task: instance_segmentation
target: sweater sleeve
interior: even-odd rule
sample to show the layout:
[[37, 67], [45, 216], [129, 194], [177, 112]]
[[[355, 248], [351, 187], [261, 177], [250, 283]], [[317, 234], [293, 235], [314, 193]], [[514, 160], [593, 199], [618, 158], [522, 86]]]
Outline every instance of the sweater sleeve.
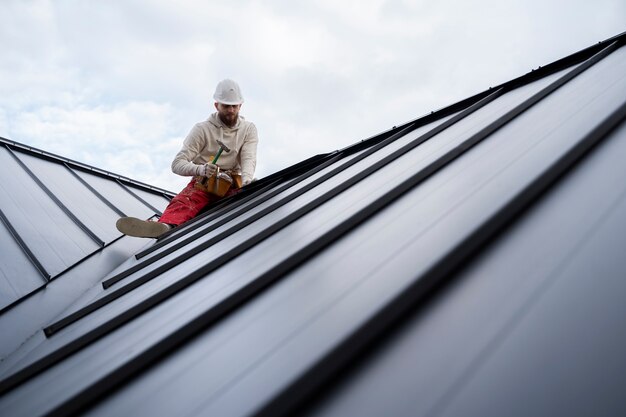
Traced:
[[240, 151], [240, 163], [242, 171], [242, 178], [249, 181], [253, 179], [256, 166], [256, 160], [258, 139], [258, 135], [256, 127], [252, 122], [250, 124]]
[[177, 154], [172, 162], [171, 167], [173, 173], [183, 176], [192, 176], [199, 175], [198, 173], [202, 165], [194, 164], [193, 160], [197, 157], [204, 146], [205, 139], [201, 128], [196, 123], [184, 141], [181, 149]]

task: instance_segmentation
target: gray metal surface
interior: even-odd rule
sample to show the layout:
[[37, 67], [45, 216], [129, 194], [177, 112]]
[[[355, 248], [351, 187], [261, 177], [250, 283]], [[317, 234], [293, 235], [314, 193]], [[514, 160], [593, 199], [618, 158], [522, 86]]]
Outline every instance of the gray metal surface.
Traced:
[[[375, 218], [292, 275], [204, 335], [140, 378], [121, 394], [119, 403], [112, 400], [106, 412], [135, 412], [169, 416], [175, 410], [180, 415], [248, 415], [258, 409], [282, 388], [287, 386], [322, 355], [364, 321], [395, 293], [401, 292], [407, 283], [447, 251], [479, 222], [488, 217], [522, 186], [584, 133], [579, 126], [573, 126], [576, 135], [565, 129], [556, 133], [549, 125], [558, 126], [568, 119], [585, 125], [585, 116], [593, 116], [593, 111], [612, 105], [615, 98], [623, 98], [621, 84], [615, 84], [615, 78], [623, 79], [623, 73], [617, 72], [611, 77], [600, 67], [572, 87], [584, 104], [582, 111], [567, 108], [568, 90], [551, 98], [555, 116], [545, 121], [549, 126], [538, 124], [544, 118], [546, 109], [532, 109], [526, 116], [529, 120], [518, 120], [460, 159], [452, 166]], [[186, 386], [185, 392], [179, 392], [174, 400], [166, 395], [177, 386]], [[536, 126], [537, 135], [529, 141], [528, 126]], [[161, 402], [158, 398], [168, 398], [168, 403]], [[210, 378], [212, 372], [220, 378]]]
[[[115, 221], [124, 210], [134, 210], [142, 216], [150, 217], [157, 213], [132, 197], [112, 178], [102, 177], [81, 171], [73, 162], [50, 156], [42, 152], [25, 151], [21, 145], [3, 140], [4, 145], [0, 150], [0, 187], [4, 196], [0, 202], [0, 208], [12, 231], [4, 224], [2, 237], [0, 293], [0, 311], [43, 285], [47, 279], [53, 279], [85, 258], [99, 251], [102, 245], [110, 243], [122, 235], [115, 229]], [[145, 190], [136, 185], [129, 185], [132, 191], [160, 211], [165, 207], [168, 201], [163, 194], [151, 189]], [[77, 178], [78, 177], [100, 189], [98, 195]]]
[[[0, 333], [12, 336], [0, 338], [0, 370], [6, 367], [8, 355], [27, 340], [31, 343], [33, 334], [68, 307], [74, 300], [134, 253], [144, 247], [146, 242], [115, 242], [123, 236], [115, 229], [115, 221], [123, 211], [114, 205], [116, 200], [104, 186], [102, 194], [89, 187], [88, 183], [114, 183], [116, 196], [125, 194], [130, 203], [125, 203], [125, 207], [147, 207], [141, 203], [133, 205], [132, 200], [116, 181], [123, 181], [138, 195], [155, 206], [156, 210], [163, 210], [168, 201], [169, 192], [133, 182], [103, 171], [4, 139], [0, 138], [0, 190], [3, 196], [0, 202], [2, 221], [0, 229]], [[65, 285], [56, 283], [56, 279], [67, 278]], [[47, 286], [45, 296], [37, 292]], [[76, 280], [77, 274], [89, 275]], [[151, 210], [150, 217], [157, 212]]]
[[[267, 245], [271, 248], [271, 253], [265, 254], [257, 252], [263, 245], [256, 249], [241, 262], [247, 263], [246, 258], [255, 258], [268, 259], [272, 262], [286, 257], [307, 242], [319, 235], [383, 193], [394, 183], [433, 158], [455, 146], [461, 141], [481, 128], [488, 120], [492, 121], [560, 75], [560, 73], [514, 91], [478, 111], [468, 119], [463, 120], [436, 137], [418, 147], [404, 157], [394, 161], [393, 165], [381, 166], [380, 170], [329, 203], [301, 219], [268, 241]], [[204, 251], [202, 255], [190, 259], [182, 265], [164, 273], [156, 280], [145, 285], [141, 293], [125, 297], [140, 300], [153, 294], [155, 290], [176, 281], [180, 275], [193, 271], [212, 259], [230, 250], [277, 221], [301, 207], [327, 193], [338, 184], [351, 178], [360, 171], [378, 163], [383, 158], [400, 147], [396, 143], [357, 163], [299, 198], [288, 201], [285, 205], [242, 230], [231, 235], [217, 246]], [[134, 276], [144, 274], [155, 269], [189, 249], [185, 247], [127, 278], [122, 283], [132, 281]], [[210, 224], [204, 229], [200, 229], [199, 235], [204, 235], [193, 244], [198, 245], [231, 226], [227, 224], [217, 228]], [[287, 196], [280, 195], [242, 214], [235, 221], [242, 221], [280, 199]], [[438, 125], [441, 121], [420, 128], [398, 141], [403, 145]], [[128, 300], [117, 311], [123, 311], [134, 302]], [[319, 174], [332, 170], [335, 166], [331, 166]], [[287, 190], [285, 194], [295, 191], [299, 188], [294, 186], [294, 190]], [[334, 165], [346, 162], [342, 161]]]
[[[295, 193], [300, 191], [304, 188], [309, 186], [321, 177], [325, 176], [339, 164], [336, 163], [321, 170], [317, 173], [302, 181], [297, 183], [290, 187], [286, 187], [285, 191], [278, 193], [274, 196], [262, 202], [259, 201], [267, 194], [274, 191], [273, 189], [267, 190], [255, 196], [248, 202], [235, 211], [239, 214], [236, 219], [228, 222], [223, 221], [224, 217], [229, 217], [234, 213], [230, 210], [223, 211], [223, 215], [218, 217], [214, 221], [206, 222], [197, 230], [185, 236], [185, 240], [195, 236], [194, 244], [175, 253], [179, 255], [198, 245], [219, 233], [252, 217], [272, 205], [278, 202], [282, 199], [288, 199]], [[163, 252], [172, 245], [165, 244], [162, 248], [153, 252], [148, 258], [153, 256], [161, 258]], [[348, 162], [360, 154], [360, 152], [347, 158], [341, 160], [341, 163]], [[173, 244], [180, 243], [175, 238], [177, 233], [174, 233], [169, 241]], [[165, 263], [166, 258], [164, 258], [159, 264]], [[166, 259], [171, 259], [177, 255], [173, 255]]]
[[36, 257], [44, 267], [50, 276], [55, 276], [100, 247], [84, 233], [77, 224], [72, 221], [17, 163], [4, 147], [0, 151], [0, 178], [6, 178], [0, 185], [5, 198], [0, 201], [0, 207], [10, 222]]
[[[545, 85], [549, 80], [544, 80], [511, 93], [488, 105], [467, 120], [463, 120], [437, 137], [415, 149], [409, 154], [390, 165], [384, 166], [376, 173], [321, 207], [290, 225], [237, 259], [237, 264], [254, 265], [243, 272], [229, 273], [230, 264], [223, 267], [229, 283], [228, 288], [237, 288], [255, 279], [255, 275], [249, 272], [265, 270], [259, 265], [265, 264], [267, 269], [278, 260], [285, 258], [319, 235], [330, 229], [364, 205], [369, 203], [388, 190], [389, 186], [413, 170], [418, 170], [435, 157], [445, 152], [476, 131], [488, 120], [493, 120]], [[213, 259], [227, 252], [285, 216], [326, 193], [337, 184], [350, 178], [360, 171], [376, 163], [382, 158], [376, 153], [322, 184], [300, 198], [291, 200], [278, 210], [225, 239], [218, 245], [211, 247], [180, 265], [172, 268], [141, 287], [141, 291], [136, 291], [123, 297], [90, 316], [86, 328], [83, 333], [105, 321], [102, 315], [111, 318], [166, 287], [178, 281], [179, 277], [194, 271]], [[128, 277], [117, 286], [123, 285], [136, 277], [154, 270], [189, 248], [185, 247]], [[198, 239], [194, 244], [199, 244], [225, 229], [228, 225], [213, 230], [209, 233], [205, 233], [206, 237]], [[202, 285], [215, 285], [213, 280], [189, 289], [192, 298], [197, 291], [203, 292]], [[423, 127], [409, 135], [413, 140], [436, 124]], [[383, 156], [389, 154], [389, 150], [382, 148]], [[236, 276], [243, 276], [237, 281]], [[478, 122], [472, 119], [478, 117]]]
[[[36, 288], [44, 284], [45, 280], [29, 260], [22, 249], [19, 246], [9, 231], [4, 225], [0, 225], [0, 308], [7, 305], [25, 295]], [[18, 275], [22, 279], [15, 279]]]
[[90, 299], [102, 289], [99, 284], [104, 276], [115, 266], [127, 264], [127, 256], [144, 248], [147, 242], [129, 237], [124, 237], [114, 242], [101, 251], [85, 260], [70, 270], [65, 272], [61, 277], [48, 283], [45, 290], [33, 294], [12, 308], [0, 315], [0, 334], [12, 336], [0, 338], [0, 377], [6, 374], [7, 370], [45, 339], [41, 330], [59, 315], [64, 314], [83, 299]]
[[626, 235], [625, 166], [621, 161], [626, 153], [626, 125], [611, 136], [535, 207], [452, 280], [452, 284], [438, 292], [431, 302], [415, 312], [376, 350], [362, 359], [362, 364], [319, 398], [307, 416], [380, 416], [392, 409], [397, 416], [598, 415], [620, 415], [626, 404], [623, 393], [626, 339], [624, 328], [626, 283], [623, 279], [626, 264], [621, 253]]
[[[418, 170], [433, 157], [448, 150], [480, 128], [486, 120], [493, 120], [545, 85], [547, 81], [543, 80], [532, 85], [524, 87], [501, 98], [502, 102], [497, 101], [478, 111], [476, 116], [479, 120], [464, 120], [431, 141], [413, 150], [407, 157], [397, 161], [392, 165], [381, 167], [379, 172], [320, 208], [295, 222], [238, 258], [237, 262], [225, 265], [213, 279], [201, 281], [180, 294], [182, 305], [194, 305], [198, 293], [211, 294], [218, 300], [254, 280], [259, 274], [296, 251], [308, 242], [333, 227], [360, 207], [370, 202], [388, 189], [388, 185], [396, 180], [397, 172], [408, 169]], [[218, 245], [210, 248], [180, 265], [172, 268], [140, 288], [103, 307], [89, 316], [85, 323], [77, 323], [71, 328], [56, 335], [29, 356], [30, 363], [44, 356], [112, 319], [157, 292], [177, 282], [181, 277], [194, 271], [213, 259], [232, 249], [276, 221], [326, 193], [337, 184], [350, 178], [361, 170], [377, 163], [382, 158], [377, 153], [353, 166], [301, 197], [288, 201], [284, 206], [255, 223], [228, 237]], [[142, 325], [137, 329], [133, 328], [130, 333], [145, 346], [151, 340], [143, 335], [166, 331], [154, 320], [150, 320], [154, 325]], [[144, 274], [159, 266], [178, 252], [176, 252], [134, 275]], [[429, 125], [408, 135], [413, 139], [434, 126]], [[389, 154], [389, 150], [383, 148], [383, 155]], [[206, 237], [221, 231], [217, 229]], [[124, 281], [133, 281], [132, 275]], [[200, 311], [207, 306], [199, 304]], [[29, 361], [23, 361], [22, 366], [28, 365]], [[179, 252], [189, 249], [184, 247]]]
[[68, 172], [68, 168], [61, 164], [53, 164], [43, 159], [30, 155], [18, 154], [19, 158], [29, 167], [50, 190], [68, 209], [103, 241], [109, 242], [121, 235], [112, 225], [119, 216], [99, 198], [86, 187], [77, 179]]
[[[529, 75], [525, 82], [499, 90], [394, 136], [395, 141], [380, 149], [375, 142], [349, 165], [344, 157], [313, 176], [263, 201], [273, 190], [259, 191], [236, 217], [225, 208], [186, 237], [184, 226], [150, 254], [103, 275], [109, 278], [130, 267], [134, 271], [107, 289], [93, 287], [55, 320], [84, 312], [46, 338], [39, 332], [28, 346], [16, 350], [0, 369], [0, 414], [15, 415], [164, 415], [279, 415], [311, 407], [310, 415], [503, 415], [514, 405], [519, 415], [585, 413], [593, 403], [580, 398], [585, 389], [601, 390], [606, 413], [623, 409], [619, 394], [625, 362], [619, 356], [626, 342], [621, 326], [623, 285], [619, 279], [625, 267], [618, 252], [623, 245], [625, 190], [620, 158], [626, 150], [625, 127], [604, 139], [603, 132], [623, 118], [626, 95], [626, 48], [591, 53], [542, 76]], [[81, 172], [81, 176], [130, 215], [152, 215], [148, 199], [134, 197], [118, 184]], [[574, 348], [584, 321], [603, 324], [594, 328], [605, 348], [596, 351], [592, 342]], [[366, 355], [363, 350], [384, 334], [386, 320], [395, 320], [410, 305], [412, 314]], [[587, 373], [593, 376], [589, 382], [568, 381], [557, 395], [548, 397], [543, 393], [563, 379]], [[595, 141], [603, 139], [597, 151], [577, 162], [574, 157]], [[597, 274], [609, 277], [606, 284], [591, 297]], [[596, 385], [614, 367], [609, 388]], [[388, 159], [410, 142], [417, 144], [401, 155]], [[395, 196], [396, 184], [409, 184], [402, 195]], [[432, 285], [449, 283], [427, 298]], [[182, 246], [166, 255], [168, 248], [188, 238]], [[598, 356], [610, 359], [600, 367], [594, 364]], [[546, 371], [546, 380], [536, 383], [538, 371]], [[331, 385], [333, 374], [342, 371], [343, 378]], [[562, 336], [571, 342], [564, 348], [556, 343]], [[498, 236], [497, 224], [512, 224]], [[246, 222], [259, 213], [266, 213], [254, 222]], [[574, 395], [579, 405], [565, 404]], [[502, 394], [494, 406], [493, 392]], [[587, 360], [572, 370], [575, 360]], [[539, 197], [527, 212], [520, 211]], [[602, 180], [616, 186], [597, 186]], [[579, 165], [568, 174], [569, 163]], [[572, 310], [584, 305], [584, 313]]]
[[[130, 195], [124, 188], [124, 187], [115, 181], [96, 176], [80, 171], [75, 172], [101, 194], [107, 196], [107, 198], [112, 204], [120, 209], [125, 215], [130, 216], [147, 219], [156, 214], [143, 203]], [[161, 209], [167, 205], [163, 204]]]

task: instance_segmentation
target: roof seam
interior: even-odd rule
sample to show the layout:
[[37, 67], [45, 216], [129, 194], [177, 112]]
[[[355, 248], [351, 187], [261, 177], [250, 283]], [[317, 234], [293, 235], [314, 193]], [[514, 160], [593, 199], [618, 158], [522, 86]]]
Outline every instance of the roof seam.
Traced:
[[[230, 221], [233, 220], [246, 212], [243, 208], [237, 212], [231, 213], [234, 209], [239, 208], [265, 191], [274, 183], [272, 183], [265, 187], [261, 188], [243, 198], [232, 205], [224, 206], [222, 211], [218, 212], [213, 212], [211, 216], [206, 216], [200, 221], [194, 224], [191, 230], [186, 230], [176, 237], [177, 240], [197, 229], [208, 224], [220, 216], [225, 215], [224, 211], [228, 209], [229, 214], [216, 225], [213, 227], [220, 227]], [[257, 206], [308, 178], [333, 163], [340, 158], [340, 155], [336, 155], [314, 169], [306, 173], [306, 175], [299, 177], [295, 180], [283, 185], [282, 187], [275, 189], [264, 195], [255, 202]], [[160, 256], [164, 256], [200, 237], [197, 235], [190, 237], [161, 253]], [[173, 242], [173, 240], [163, 242], [163, 244], [156, 248], [154, 246], [140, 253], [135, 256], [139, 259], [156, 250], [168, 244]]]
[[50, 273], [46, 271], [44, 267], [34, 254], [26, 244], [4, 213], [0, 207], [0, 220], [9, 231], [9, 232], [20, 248], [44, 280], [44, 283], [50, 281], [51, 277]]
[[[44, 329], [45, 335], [50, 336], [63, 328], [151, 280], [163, 272], [179, 264], [268, 214], [299, 196], [321, 184], [359, 161], [376, 152], [391, 143], [399, 137], [412, 131], [415, 127], [409, 125], [405, 130], [398, 132], [361, 155], [350, 160], [289, 196], [283, 198], [265, 209], [176, 258], [142, 276], [122, 287], [49, 326]], [[325, 195], [315, 200], [249, 239], [207, 265], [211, 265], [211, 269], [216, 268], [234, 258], [293, 222], [302, 216], [363, 179], [375, 172], [377, 168], [370, 167], [339, 185]], [[429, 138], [424, 135], [383, 159], [383, 164], [396, 158]], [[113, 277], [102, 283], [108, 288], [121, 278]], [[139, 265], [142, 267], [147, 266], [158, 259], [152, 258]], [[434, 135], [439, 131], [434, 128], [430, 133]], [[118, 275], [122, 277], [128, 276], [123, 273]]]
[[[404, 130], [398, 132], [374, 146], [359, 156], [348, 161], [295, 193], [285, 197], [266, 209], [223, 232], [219, 235], [199, 246], [192, 251], [180, 256], [178, 259], [184, 260], [204, 250], [241, 229], [317, 186], [342, 171], [371, 155], [396, 140], [401, 135], [405, 135], [417, 128], [417, 124], [412, 126], [406, 126]], [[452, 119], [433, 129], [429, 132], [387, 157], [385, 161], [395, 159], [412, 149], [431, 137], [465, 117], [472, 112], [496, 98], [501, 94], [503, 90], [499, 90], [492, 93], [487, 100], [483, 99]], [[135, 272], [155, 262], [158, 258], [151, 258], [144, 263], [135, 265], [122, 273], [103, 282], [103, 286], [107, 288]], [[263, 199], [261, 203], [274, 196], [281, 193], [304, 179], [309, 177], [336, 160], [338, 158], [332, 158], [325, 163], [321, 165], [314, 170], [307, 172], [307, 175], [272, 192]], [[159, 258], [166, 256], [183, 246], [198, 238], [198, 234], [159, 254]], [[218, 227], [234, 219], [243, 213], [242, 210], [228, 217], [216, 227]], [[178, 264], [173, 262], [162, 266], [160, 271], [166, 270]], [[347, 182], [354, 180], [357, 176]], [[479, 103], [478, 107], [474, 107]]]
[[157, 213], [160, 217], [162, 214], [162, 212], [150, 204], [138, 195], [131, 190], [128, 186], [124, 184], [118, 179], [116, 179], [116, 181], [121, 187], [151, 210], [155, 213]]
[[230, 211], [243, 205], [253, 199], [259, 194], [271, 188], [277, 184], [279, 180], [275, 180], [252, 190], [243, 190], [236, 194], [217, 201], [209, 205], [206, 211], [205, 211], [181, 225], [169, 231], [158, 237], [158, 241], [152, 246], [143, 250], [135, 255], [136, 259], [140, 259], [161, 248], [168, 245], [173, 242], [194, 231], [224, 214], [226, 210]]
[[[240, 207], [258, 196], [261, 192], [266, 191], [270, 187], [276, 183], [274, 181], [266, 186], [255, 190], [251, 193], [248, 193], [239, 200], [230, 205], [226, 204], [215, 208], [220, 209], [225, 209], [218, 212], [218, 210], [213, 210], [199, 217], [192, 219], [193, 224], [189, 228], [186, 222], [184, 229], [174, 238], [177, 240], [197, 229], [211, 222], [223, 214], [224, 210], [228, 209], [229, 212]], [[280, 190], [273, 190], [268, 194], [260, 198], [257, 204], [261, 204], [268, 199], [307, 178], [303, 177], [284, 185]], [[172, 243], [174, 239], [161, 241], [149, 248], [137, 254], [135, 258], [140, 259], [166, 245]], [[336, 161], [337, 155], [313, 170], [309, 171], [312, 175], [328, 165], [332, 161]], [[195, 238], [185, 239], [186, 243], [196, 239]], [[242, 214], [245, 210], [240, 210], [237, 215]], [[172, 229], [169, 233], [173, 233], [176, 229]], [[237, 197], [238, 195], [232, 196]]]
[[110, 208], [117, 214], [123, 217], [127, 216], [119, 209], [115, 206], [107, 199], [92, 186], [75, 172], [66, 162], [62, 163], [73, 176], [75, 178], [95, 195], [106, 205]]
[[93, 241], [100, 246], [104, 246], [105, 242], [101, 239], [69, 210], [65, 204], [60, 201], [52, 192], [30, 169], [13, 151], [9, 145], [5, 144], [10, 154], [18, 164], [58, 207]]
[[[107, 243], [103, 246], [98, 248], [76, 262], [60, 272], [46, 280], [47, 282], [28, 293], [16, 300], [12, 303], [0, 309], [0, 315], [4, 314], [4, 313], [33, 295], [46, 288], [48, 284], [59, 279], [62, 279], [64, 274], [65, 274], [74, 268], [85, 262], [93, 256], [101, 252], [121, 239], [126, 235], [121, 235]], [[2, 215], [0, 213], [0, 218]]]

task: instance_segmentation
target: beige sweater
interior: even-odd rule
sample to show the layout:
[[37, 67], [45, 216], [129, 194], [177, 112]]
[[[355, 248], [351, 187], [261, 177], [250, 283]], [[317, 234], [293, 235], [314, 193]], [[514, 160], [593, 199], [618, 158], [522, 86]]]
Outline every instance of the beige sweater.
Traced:
[[182, 176], [197, 176], [200, 168], [206, 163], [211, 162], [219, 150], [218, 139], [230, 148], [230, 152], [223, 151], [216, 164], [223, 170], [231, 170], [235, 172], [241, 172], [243, 181], [252, 180], [256, 165], [256, 157], [258, 138], [256, 126], [239, 116], [237, 123], [232, 129], [223, 124], [215, 112], [207, 120], [196, 124], [184, 140], [182, 148], [175, 157], [171, 166], [173, 172]]

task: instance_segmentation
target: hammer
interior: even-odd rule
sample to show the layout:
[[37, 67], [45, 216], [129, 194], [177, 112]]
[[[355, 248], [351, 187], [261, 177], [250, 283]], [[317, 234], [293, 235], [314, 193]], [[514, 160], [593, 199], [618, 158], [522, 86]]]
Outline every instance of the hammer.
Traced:
[[218, 159], [221, 155], [223, 151], [230, 152], [230, 150], [222, 141], [218, 140], [215, 141], [220, 145], [220, 147], [217, 153], [212, 162], [212, 164], [216, 164], [216, 163]]
[[[218, 140], [216, 140], [220, 147], [212, 162], [212, 164], [216, 164], [217, 161], [221, 155], [224, 150], [228, 153], [230, 150], [222, 141]], [[209, 178], [205, 177], [200, 180], [200, 184], [201, 184], [206, 187], [208, 182], [208, 179]], [[215, 186], [217, 186], [217, 182], [215, 182]], [[219, 166], [218, 168], [218, 174], [219, 172]]]

